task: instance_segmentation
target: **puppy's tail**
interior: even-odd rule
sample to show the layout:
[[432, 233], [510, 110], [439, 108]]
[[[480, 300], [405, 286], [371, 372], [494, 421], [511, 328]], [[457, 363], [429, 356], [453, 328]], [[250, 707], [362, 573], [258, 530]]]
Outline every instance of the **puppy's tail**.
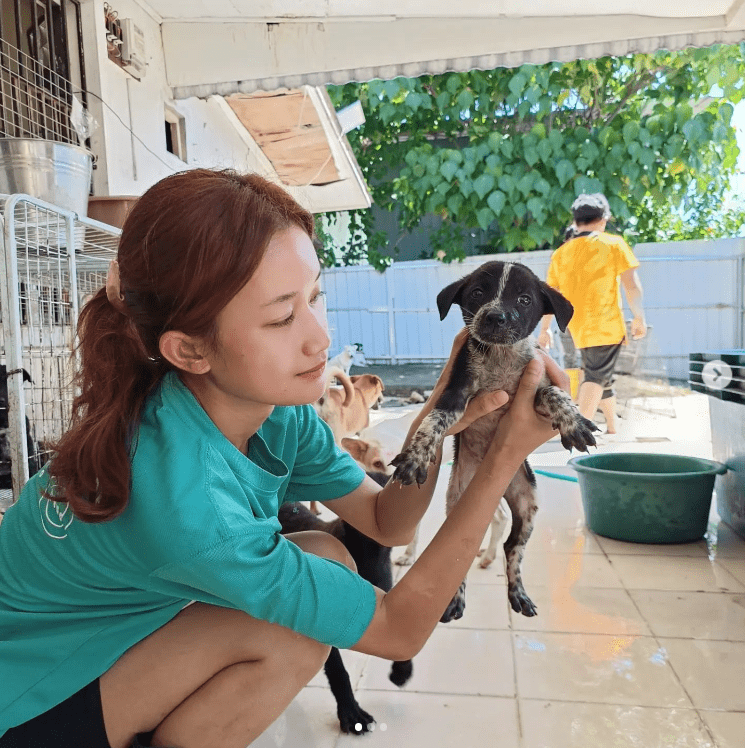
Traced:
[[326, 391], [328, 391], [332, 379], [336, 378], [343, 387], [345, 392], [345, 398], [343, 402], [343, 407], [350, 405], [354, 397], [354, 388], [350, 378], [341, 368], [333, 366], [326, 369]]

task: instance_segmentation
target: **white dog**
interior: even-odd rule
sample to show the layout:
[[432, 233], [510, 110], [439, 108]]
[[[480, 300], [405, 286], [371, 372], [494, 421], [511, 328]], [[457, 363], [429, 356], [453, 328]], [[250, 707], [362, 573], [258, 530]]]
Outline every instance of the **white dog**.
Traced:
[[337, 367], [342, 369], [348, 376], [352, 365], [361, 366], [368, 365], [362, 351], [362, 344], [357, 344], [349, 344], [344, 347], [341, 352], [328, 361], [328, 367]]

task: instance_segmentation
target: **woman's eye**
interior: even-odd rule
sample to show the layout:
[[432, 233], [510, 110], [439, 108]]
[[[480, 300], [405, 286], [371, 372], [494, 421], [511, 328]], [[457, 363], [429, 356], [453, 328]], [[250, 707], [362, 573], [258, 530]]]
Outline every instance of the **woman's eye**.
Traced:
[[269, 326], [276, 327], [285, 327], [291, 324], [294, 319], [294, 312], [284, 319], [278, 322], [273, 323]]
[[518, 303], [522, 305], [527, 306], [531, 304], [532, 303], [532, 299], [531, 297], [526, 295], [521, 295], [523, 296], [518, 297]]
[[324, 291], [319, 291], [312, 297], [310, 301], [311, 305], [314, 305], [326, 295]]

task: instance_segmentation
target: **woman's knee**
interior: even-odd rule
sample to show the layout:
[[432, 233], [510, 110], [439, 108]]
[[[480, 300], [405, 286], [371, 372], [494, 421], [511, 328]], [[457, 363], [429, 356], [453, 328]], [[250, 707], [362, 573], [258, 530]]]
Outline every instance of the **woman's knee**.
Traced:
[[298, 635], [296, 642], [284, 652], [280, 652], [276, 662], [280, 672], [285, 673], [290, 672], [294, 673], [300, 685], [305, 685], [322, 669], [329, 655], [331, 647], [318, 641]]

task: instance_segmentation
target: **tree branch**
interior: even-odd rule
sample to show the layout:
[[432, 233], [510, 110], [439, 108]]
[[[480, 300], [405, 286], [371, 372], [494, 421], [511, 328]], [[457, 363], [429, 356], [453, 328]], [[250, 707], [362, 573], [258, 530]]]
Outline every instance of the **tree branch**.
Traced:
[[657, 73], [661, 72], [666, 69], [663, 65], [658, 67], [641, 76], [637, 83], [628, 88], [625, 95], [616, 108], [604, 121], [607, 126], [622, 110], [629, 99], [641, 89], [653, 81]]

